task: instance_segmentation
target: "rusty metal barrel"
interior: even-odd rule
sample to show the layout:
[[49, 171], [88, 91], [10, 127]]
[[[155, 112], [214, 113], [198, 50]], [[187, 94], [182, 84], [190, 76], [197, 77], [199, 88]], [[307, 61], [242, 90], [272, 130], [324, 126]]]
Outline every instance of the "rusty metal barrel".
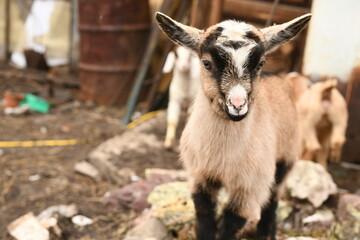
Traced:
[[80, 93], [82, 98], [86, 100], [91, 100], [100, 104], [115, 104], [122, 107], [126, 102], [132, 87], [135, 75], [141, 60], [149, 33], [151, 23], [150, 21], [148, 0], [79, 0], [79, 20], [80, 42], [80, 62], [78, 66], [79, 70], [80, 84]]

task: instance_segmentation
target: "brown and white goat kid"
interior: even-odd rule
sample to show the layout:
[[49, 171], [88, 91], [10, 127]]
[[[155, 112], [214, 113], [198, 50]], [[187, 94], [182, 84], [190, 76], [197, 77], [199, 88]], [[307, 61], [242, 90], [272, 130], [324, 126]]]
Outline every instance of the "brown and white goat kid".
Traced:
[[337, 84], [337, 79], [332, 77], [320, 79], [316, 82], [310, 85], [310, 79], [298, 73], [290, 73], [284, 78], [288, 81], [291, 82], [295, 90], [301, 140], [300, 153], [301, 159], [316, 161], [327, 169], [327, 161], [335, 162], [339, 162], [341, 158], [342, 147], [345, 141], [345, 135], [348, 118], [347, 106], [344, 98], [336, 88]]
[[[191, 104], [195, 97], [200, 86], [200, 62], [198, 56], [187, 48], [178, 45], [175, 50], [170, 52], [167, 57], [163, 70], [164, 73], [168, 73], [173, 69], [173, 75], [170, 86], [169, 93], [169, 102], [167, 112], [167, 130], [164, 145], [165, 148], [170, 148], [173, 146], [176, 136], [176, 131], [179, 121], [181, 113], [181, 108], [185, 101]], [[191, 111], [191, 107], [187, 105], [189, 113]]]
[[[191, 179], [193, 200], [195, 205], [197, 221], [196, 234], [198, 240], [214, 240], [217, 235], [219, 240], [232, 240], [248, 222], [257, 223], [257, 239], [275, 239], [276, 226], [275, 219], [275, 212], [277, 205], [277, 191], [275, 186], [280, 184], [298, 156], [298, 139], [297, 116], [293, 98], [293, 90], [288, 82], [273, 76], [261, 76], [260, 72], [265, 60], [265, 55], [296, 36], [307, 24], [311, 17], [310, 13], [283, 24], [260, 29], [246, 23], [227, 20], [203, 30], [181, 24], [161, 13], [157, 13], [156, 18], [160, 27], [171, 40], [196, 52], [201, 60], [201, 89], [196, 97], [192, 111], [180, 141], [181, 159]], [[218, 231], [215, 218], [216, 198], [219, 188], [224, 188], [230, 195], [229, 201], [223, 212], [221, 223]]]

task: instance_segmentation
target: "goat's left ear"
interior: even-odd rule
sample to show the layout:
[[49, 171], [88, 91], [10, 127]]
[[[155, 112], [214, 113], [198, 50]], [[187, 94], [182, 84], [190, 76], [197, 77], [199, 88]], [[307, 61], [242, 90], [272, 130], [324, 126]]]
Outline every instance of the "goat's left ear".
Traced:
[[167, 36], [174, 42], [182, 46], [194, 51], [197, 51], [199, 47], [199, 44], [203, 31], [196, 28], [192, 27], [182, 24], [159, 12], [157, 12], [156, 15], [156, 19], [160, 27]]
[[263, 34], [265, 38], [265, 49], [266, 53], [269, 53], [277, 49], [279, 46], [295, 37], [303, 28], [307, 25], [311, 18], [311, 14], [306, 14], [304, 15], [299, 17], [293, 20], [283, 24], [271, 26], [260, 30]]

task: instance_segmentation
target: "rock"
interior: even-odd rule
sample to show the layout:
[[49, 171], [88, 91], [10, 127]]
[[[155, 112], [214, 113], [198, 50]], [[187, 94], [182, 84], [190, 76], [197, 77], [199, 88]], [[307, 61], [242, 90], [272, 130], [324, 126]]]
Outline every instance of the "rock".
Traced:
[[279, 200], [278, 204], [277, 213], [277, 222], [284, 222], [290, 215], [293, 210], [293, 206], [291, 204], [286, 201]]
[[73, 219], [71, 219], [74, 224], [81, 227], [88, 225], [93, 224], [93, 220], [85, 216], [81, 215], [77, 215], [73, 217], [71, 218]]
[[170, 177], [176, 181], [186, 181], [187, 179], [187, 175], [186, 171], [182, 170], [163, 169], [159, 168], [149, 168], [145, 170], [145, 176], [146, 178], [150, 178], [155, 175], [166, 175]]
[[341, 196], [340, 197], [337, 210], [337, 214], [338, 218], [342, 221], [348, 219], [358, 219], [360, 222], [360, 196], [353, 194], [345, 194]]
[[154, 218], [152, 218], [146, 222], [144, 222], [130, 230], [126, 235], [124, 240], [170, 240], [172, 239], [164, 225], [158, 220]]
[[75, 164], [74, 169], [77, 172], [90, 177], [97, 181], [99, 181], [101, 178], [100, 172], [98, 171], [96, 167], [95, 167], [91, 164], [85, 161], [83, 161]]
[[318, 240], [318, 239], [310, 237], [298, 236], [300, 237], [292, 237], [285, 239], [288, 240]]
[[117, 190], [110, 191], [105, 194], [103, 198], [103, 203], [109, 211], [118, 211], [125, 208], [129, 208], [133, 209], [137, 211], [141, 211], [150, 206], [147, 200], [149, 193], [158, 185], [168, 182], [172, 181], [171, 177], [165, 176], [154, 176], [154, 177], [129, 184], [124, 187]]
[[360, 221], [352, 220], [344, 220], [346, 221], [341, 221], [337, 222], [335, 226], [333, 227], [332, 232], [329, 239], [342, 239], [360, 240]]
[[41, 221], [43, 220], [52, 218], [55, 214], [58, 214], [65, 217], [70, 218], [78, 213], [79, 210], [78, 209], [75, 204], [71, 204], [69, 205], [56, 205], [49, 207], [41, 212], [37, 217], [38, 220]]
[[170, 182], [172, 183], [163, 184], [155, 188], [151, 193], [148, 198], [148, 202], [152, 204], [151, 209], [153, 213], [152, 216], [161, 220], [168, 229], [177, 231], [184, 227], [185, 224], [194, 224], [195, 218], [195, 211], [193, 202], [191, 198], [191, 194], [189, 190], [188, 182]]
[[303, 225], [308, 226], [306, 227], [316, 228], [320, 227], [325, 228], [330, 228], [335, 221], [335, 217], [331, 210], [318, 210], [316, 213], [303, 219], [302, 221]]
[[291, 197], [296, 198], [303, 200], [307, 199], [313, 206], [317, 207], [321, 206], [324, 201], [326, 201], [331, 194], [335, 194], [337, 191], [337, 187], [332, 178], [330, 174], [319, 164], [311, 161], [300, 160], [297, 161], [287, 179], [286, 183], [286, 187]]
[[24, 215], [12, 222], [7, 226], [8, 232], [9, 232], [11, 236], [18, 240], [48, 240], [49, 238], [49, 233], [47, 229], [42, 226], [32, 212], [29, 213], [25, 215]]

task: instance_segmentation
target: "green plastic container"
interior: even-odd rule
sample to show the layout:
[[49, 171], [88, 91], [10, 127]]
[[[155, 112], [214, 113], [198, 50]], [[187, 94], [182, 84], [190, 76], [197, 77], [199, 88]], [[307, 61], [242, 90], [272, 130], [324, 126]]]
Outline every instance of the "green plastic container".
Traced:
[[29, 109], [33, 111], [44, 113], [48, 113], [50, 106], [50, 104], [43, 99], [36, 96], [32, 94], [26, 94], [25, 93], [24, 98], [20, 103], [20, 106], [25, 105], [25, 104], [28, 105]]

